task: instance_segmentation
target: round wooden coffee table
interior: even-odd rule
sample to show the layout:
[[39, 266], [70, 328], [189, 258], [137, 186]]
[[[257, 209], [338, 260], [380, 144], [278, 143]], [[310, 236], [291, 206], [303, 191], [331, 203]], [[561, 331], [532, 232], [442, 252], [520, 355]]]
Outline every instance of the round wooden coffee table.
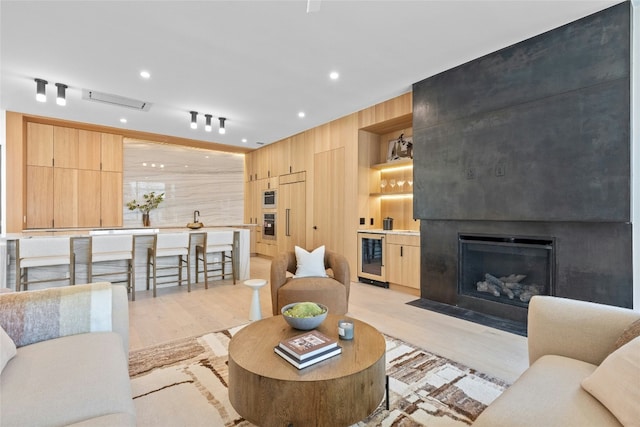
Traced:
[[[354, 340], [338, 340], [342, 350], [341, 354], [303, 369], [299, 370], [275, 353], [273, 349], [280, 341], [304, 333], [290, 327], [281, 315], [251, 323], [236, 334], [229, 343], [229, 399], [236, 411], [248, 421], [261, 426], [348, 426], [365, 418], [379, 406], [385, 394], [385, 339], [373, 326], [354, 319]], [[345, 316], [329, 315], [318, 330], [328, 336], [338, 338], [337, 321]]]

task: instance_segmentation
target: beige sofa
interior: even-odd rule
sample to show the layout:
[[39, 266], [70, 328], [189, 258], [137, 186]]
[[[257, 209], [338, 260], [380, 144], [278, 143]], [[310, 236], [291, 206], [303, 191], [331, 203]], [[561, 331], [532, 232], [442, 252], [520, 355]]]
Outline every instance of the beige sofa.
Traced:
[[303, 277], [295, 278], [286, 273], [295, 274], [297, 269], [297, 260], [295, 252], [283, 252], [272, 259], [270, 272], [270, 280], [273, 315], [279, 315], [281, 308], [289, 304], [298, 302], [311, 301], [327, 305], [331, 314], [347, 314], [350, 286], [350, 271], [348, 262], [344, 256], [331, 251], [325, 251], [324, 258], [324, 266], [326, 270], [330, 270], [329, 277]]
[[[474, 423], [474, 427], [539, 426], [551, 427], [620, 426], [619, 420], [597, 399], [581, 386], [581, 382], [593, 373], [616, 347], [616, 342], [630, 325], [640, 318], [640, 312], [611, 306], [554, 297], [536, 296], [530, 301], [528, 319], [528, 342], [530, 366], [519, 379], [486, 409]], [[630, 406], [621, 399], [614, 399], [616, 404]]]
[[[111, 286], [108, 282], [32, 291], [0, 294], [0, 325], [6, 333], [2, 335], [2, 359], [6, 363], [0, 375], [0, 426], [134, 426], [136, 421], [128, 370], [128, 301], [125, 286]], [[12, 349], [14, 343], [18, 350]]]

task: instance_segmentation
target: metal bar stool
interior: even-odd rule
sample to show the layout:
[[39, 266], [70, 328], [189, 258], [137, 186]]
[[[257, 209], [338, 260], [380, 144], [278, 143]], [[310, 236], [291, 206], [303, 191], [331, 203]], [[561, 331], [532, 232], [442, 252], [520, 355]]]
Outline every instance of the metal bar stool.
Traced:
[[[147, 290], [149, 289], [150, 279], [153, 278], [153, 297], [156, 297], [157, 278], [171, 277], [177, 274], [168, 274], [157, 277], [157, 271], [162, 270], [177, 269], [178, 283], [180, 286], [186, 281], [189, 293], [191, 291], [190, 282], [190, 258], [189, 233], [159, 233], [154, 236], [153, 247], [148, 248], [147, 269]], [[178, 262], [177, 265], [158, 265], [158, 259], [163, 257], [177, 257]], [[182, 269], [186, 267], [187, 273], [187, 278], [183, 279]], [[162, 283], [172, 283], [170, 280]]]
[[[75, 285], [75, 258], [72, 241], [70, 237], [49, 237], [45, 238], [24, 238], [16, 240], [16, 291], [28, 290], [28, 284], [35, 283], [63, 281], [68, 280], [70, 285]], [[69, 268], [68, 277], [55, 278], [44, 278], [30, 281], [28, 278], [28, 268], [58, 266], [67, 264]]]
[[[135, 301], [135, 276], [133, 271], [134, 261], [134, 242], [133, 235], [97, 235], [91, 237], [89, 243], [89, 257], [87, 269], [88, 282], [91, 283], [94, 277], [126, 275], [126, 281], [127, 291], [131, 293], [132, 301]], [[95, 273], [93, 268], [95, 263], [115, 262], [116, 261], [126, 261], [126, 270], [105, 271], [106, 266], [100, 270], [104, 271], [100, 273]], [[125, 281], [114, 282], [120, 283]]]
[[[215, 231], [207, 232], [204, 236], [203, 244], [196, 246], [196, 284], [199, 280], [199, 273], [203, 271], [204, 275], [205, 289], [208, 289], [208, 279], [210, 276], [226, 278], [227, 273], [226, 268], [226, 261], [231, 261], [231, 273], [234, 285], [236, 282], [236, 271], [235, 260], [233, 255], [234, 237], [234, 230], [228, 231]], [[214, 257], [208, 258], [207, 254], [213, 253], [220, 253], [220, 257]], [[200, 261], [202, 261], [202, 270], [200, 270]], [[211, 272], [215, 273], [213, 275], [209, 274]]]

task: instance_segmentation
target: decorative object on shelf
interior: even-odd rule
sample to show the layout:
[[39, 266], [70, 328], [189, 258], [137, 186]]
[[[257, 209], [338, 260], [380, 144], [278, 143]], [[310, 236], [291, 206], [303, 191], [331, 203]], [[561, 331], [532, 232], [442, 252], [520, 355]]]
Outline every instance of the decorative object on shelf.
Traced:
[[381, 191], [381, 193], [383, 193], [385, 188], [387, 185], [387, 181], [386, 179], [382, 179], [380, 183]]
[[151, 210], [156, 209], [159, 205], [164, 199], [165, 193], [156, 194], [155, 192], [151, 192], [143, 195], [143, 201], [138, 201], [135, 199], [127, 203], [128, 210], [134, 210], [138, 209], [142, 214], [143, 226], [147, 227], [150, 226], [150, 218], [149, 214]]
[[389, 182], [389, 184], [391, 187], [391, 192], [395, 191], [396, 181], [395, 179], [391, 179]]
[[413, 159], [412, 141], [412, 137], [405, 137], [403, 132], [397, 139], [389, 141], [388, 151], [387, 156], [387, 161], [389, 162], [401, 159]]

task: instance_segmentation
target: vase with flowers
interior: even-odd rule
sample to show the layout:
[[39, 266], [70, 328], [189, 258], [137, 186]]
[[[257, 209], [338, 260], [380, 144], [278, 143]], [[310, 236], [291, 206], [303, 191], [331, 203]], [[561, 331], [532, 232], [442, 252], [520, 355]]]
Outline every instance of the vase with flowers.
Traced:
[[128, 210], [134, 210], [138, 209], [141, 213], [142, 211], [143, 226], [147, 227], [150, 226], [150, 219], [149, 215], [151, 210], [156, 209], [159, 205], [164, 199], [165, 193], [156, 194], [154, 191], [149, 193], [143, 194], [143, 201], [138, 201], [135, 199], [127, 203]]

